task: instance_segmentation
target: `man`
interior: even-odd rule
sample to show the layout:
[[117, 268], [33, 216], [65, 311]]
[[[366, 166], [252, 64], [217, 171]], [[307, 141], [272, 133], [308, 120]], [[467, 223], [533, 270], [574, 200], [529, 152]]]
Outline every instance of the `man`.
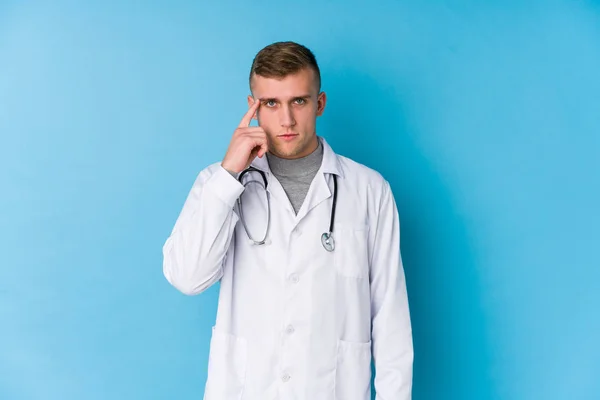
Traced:
[[[190, 295], [199, 294], [220, 280], [220, 290], [216, 322], [212, 332], [205, 399], [327, 399], [370, 400], [372, 356], [376, 371], [374, 385], [378, 400], [405, 400], [411, 398], [413, 352], [411, 327], [405, 281], [399, 246], [399, 222], [396, 205], [388, 182], [378, 172], [336, 154], [324, 139], [316, 134], [316, 119], [325, 110], [326, 94], [321, 91], [320, 72], [313, 53], [304, 46], [291, 42], [279, 42], [265, 47], [255, 56], [250, 75], [249, 109], [234, 133], [224, 158], [200, 172], [163, 249], [165, 279], [182, 292]], [[258, 127], [249, 126], [253, 118], [258, 120]], [[239, 175], [250, 166], [255, 169]]]

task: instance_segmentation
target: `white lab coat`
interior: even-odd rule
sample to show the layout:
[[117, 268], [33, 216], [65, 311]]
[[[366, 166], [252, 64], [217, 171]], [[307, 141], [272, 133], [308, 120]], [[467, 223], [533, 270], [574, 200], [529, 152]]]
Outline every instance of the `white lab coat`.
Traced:
[[[268, 245], [251, 245], [240, 220], [236, 199], [242, 194], [244, 216], [251, 236], [262, 240], [267, 220], [265, 191], [257, 185], [243, 186], [217, 163], [201, 171], [163, 248], [165, 277], [177, 290], [190, 295], [199, 294], [220, 280], [220, 288], [216, 323], [212, 331], [205, 400], [337, 399], [352, 400], [369, 400], [370, 396], [372, 355], [376, 370], [374, 385], [378, 400], [406, 400], [411, 399], [413, 354], [413, 345], [406, 286], [399, 245], [399, 220], [396, 205], [388, 182], [377, 172], [342, 156], [336, 155], [324, 139], [319, 137], [324, 147], [323, 162], [297, 215], [281, 185], [270, 172], [266, 157], [255, 159], [251, 165], [266, 172], [271, 202], [271, 220]], [[321, 235], [329, 229], [333, 186], [332, 174], [338, 175], [338, 194], [333, 235], [336, 246], [332, 253], [322, 248]], [[251, 179], [262, 179], [256, 172]]]

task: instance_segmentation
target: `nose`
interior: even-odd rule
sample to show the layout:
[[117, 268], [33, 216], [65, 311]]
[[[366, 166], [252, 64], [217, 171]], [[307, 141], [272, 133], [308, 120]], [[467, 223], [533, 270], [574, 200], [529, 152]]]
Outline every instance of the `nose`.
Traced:
[[295, 125], [295, 121], [291, 107], [287, 105], [282, 107], [281, 106], [279, 115], [280, 121], [281, 126], [287, 128]]

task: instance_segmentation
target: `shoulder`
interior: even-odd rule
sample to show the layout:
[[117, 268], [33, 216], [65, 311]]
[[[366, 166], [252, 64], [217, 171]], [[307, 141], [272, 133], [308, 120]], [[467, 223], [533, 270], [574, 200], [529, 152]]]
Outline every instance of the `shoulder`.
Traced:
[[389, 189], [389, 184], [388, 182], [379, 171], [360, 163], [347, 157], [339, 155], [336, 155], [340, 164], [344, 176], [344, 180], [353, 186], [360, 187], [367, 187], [377, 192], [382, 192]]
[[337, 155], [343, 175], [343, 188], [340, 188], [344, 195], [354, 200], [351, 201], [353, 214], [364, 212], [367, 221], [371, 220], [376, 221], [379, 215], [386, 210], [388, 206], [395, 203], [394, 197], [389, 183], [379, 171], [344, 156]]

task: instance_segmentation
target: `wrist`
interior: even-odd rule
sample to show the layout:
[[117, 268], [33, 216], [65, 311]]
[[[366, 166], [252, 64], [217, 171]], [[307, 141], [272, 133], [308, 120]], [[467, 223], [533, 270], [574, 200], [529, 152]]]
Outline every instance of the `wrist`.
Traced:
[[222, 164], [221, 162], [221, 167], [224, 169], [231, 175], [235, 178], [237, 178], [238, 174], [242, 171], [236, 171], [223, 162]]

